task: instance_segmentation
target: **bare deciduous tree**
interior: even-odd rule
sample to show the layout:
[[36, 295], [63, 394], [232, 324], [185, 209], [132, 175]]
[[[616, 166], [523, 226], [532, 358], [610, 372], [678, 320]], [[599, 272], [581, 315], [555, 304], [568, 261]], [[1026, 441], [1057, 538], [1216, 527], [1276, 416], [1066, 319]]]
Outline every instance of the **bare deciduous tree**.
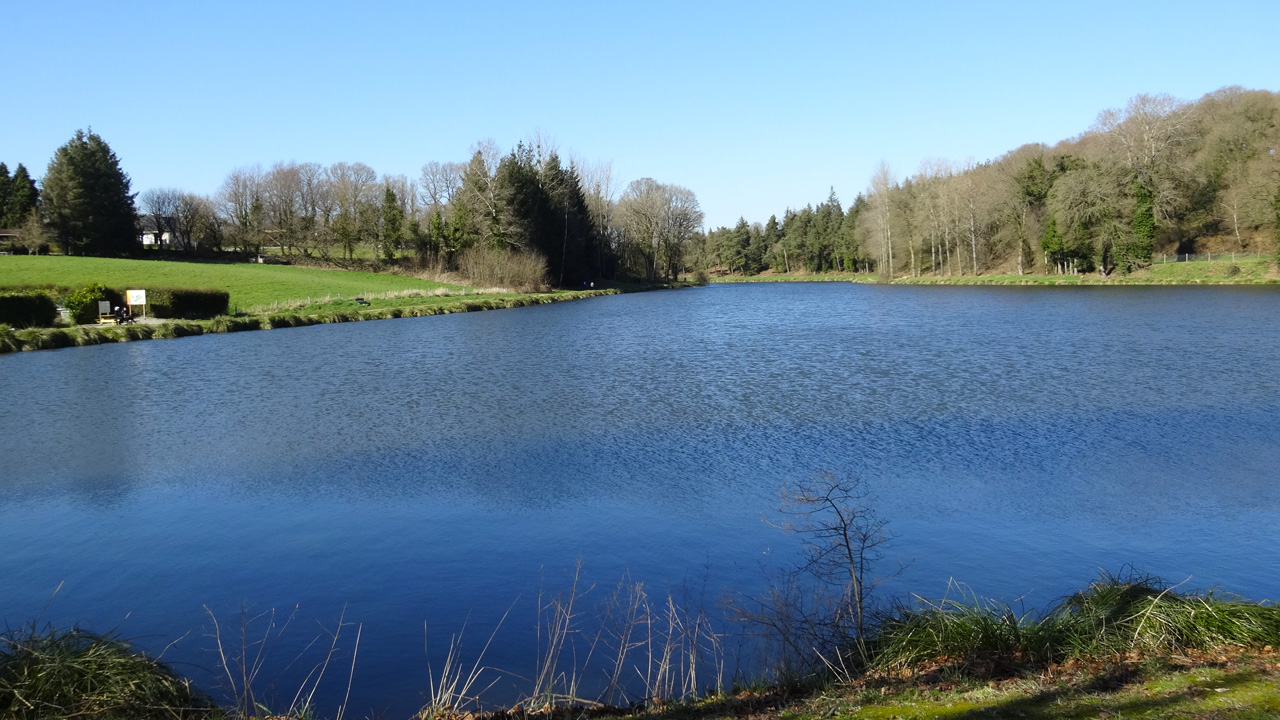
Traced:
[[685, 244], [702, 226], [703, 216], [694, 193], [687, 188], [659, 183], [651, 178], [642, 178], [631, 183], [618, 202], [616, 212], [617, 224], [623, 237], [624, 261], [629, 259], [634, 269], [642, 270], [645, 277], [652, 282], [662, 276], [673, 278], [678, 275]]
[[234, 169], [227, 177], [214, 198], [219, 212], [229, 222], [228, 236], [242, 252], [260, 245], [263, 220], [263, 173], [260, 166], [255, 165]]
[[896, 184], [892, 173], [887, 163], [882, 160], [873, 175], [868, 195], [870, 206], [870, 216], [873, 227], [873, 237], [880, 256], [881, 272], [891, 279], [894, 275], [894, 264], [892, 222], [892, 206], [889, 194]]
[[462, 163], [450, 162], [444, 163], [433, 161], [423, 165], [421, 173], [421, 185], [424, 201], [427, 205], [429, 211], [442, 210], [452, 204], [461, 187], [463, 174], [466, 169], [466, 165]]
[[178, 231], [175, 218], [182, 193], [178, 188], [154, 188], [142, 193], [139, 199], [144, 212], [149, 215], [156, 228], [158, 244], [163, 245], [166, 241], [171, 245], [178, 243], [177, 237]]
[[214, 205], [208, 198], [191, 193], [184, 193], [180, 196], [174, 215], [177, 227], [177, 241], [179, 249], [190, 252], [200, 248], [218, 247], [220, 243], [220, 225]]

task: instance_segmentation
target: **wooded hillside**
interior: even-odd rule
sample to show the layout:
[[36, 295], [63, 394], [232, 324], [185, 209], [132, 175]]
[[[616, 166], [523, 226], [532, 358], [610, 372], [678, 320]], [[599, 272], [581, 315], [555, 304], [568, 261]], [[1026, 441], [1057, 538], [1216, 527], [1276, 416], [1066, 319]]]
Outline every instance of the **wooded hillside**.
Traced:
[[688, 247], [690, 267], [721, 267], [731, 273], [876, 271], [889, 276], [933, 274], [1124, 272], [1150, 264], [1153, 255], [1210, 252], [1273, 253], [1280, 244], [1280, 94], [1228, 86], [1189, 104], [1166, 95], [1137, 95], [1123, 108], [1105, 110], [1085, 133], [1052, 146], [1028, 144], [988, 162], [928, 160], [911, 177], [900, 178], [883, 162], [873, 175], [869, 188], [844, 209], [834, 191], [824, 202], [752, 224], [743, 219], [733, 228], [718, 228]]

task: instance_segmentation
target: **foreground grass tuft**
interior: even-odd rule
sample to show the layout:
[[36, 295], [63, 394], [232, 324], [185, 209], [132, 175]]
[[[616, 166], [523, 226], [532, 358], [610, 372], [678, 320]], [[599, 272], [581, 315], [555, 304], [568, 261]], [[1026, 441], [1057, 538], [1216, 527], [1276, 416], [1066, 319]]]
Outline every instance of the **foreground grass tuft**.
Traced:
[[212, 701], [161, 663], [133, 649], [128, 643], [110, 636], [99, 635], [76, 629], [64, 631], [30, 627], [0, 634], [0, 717], [16, 720], [80, 717], [90, 718], [173, 719], [208, 717], [214, 708]]
[[1209, 593], [1181, 593], [1150, 576], [1103, 576], [1086, 589], [1066, 597], [1042, 617], [1015, 613], [1008, 605], [983, 600], [961, 590], [961, 598], [898, 607], [880, 626], [875, 639], [874, 669], [884, 671], [899, 670], [941, 659], [977, 676], [1006, 676], [1075, 658], [1155, 656], [1223, 648], [1260, 648], [1280, 645], [1280, 607], [1246, 602]]

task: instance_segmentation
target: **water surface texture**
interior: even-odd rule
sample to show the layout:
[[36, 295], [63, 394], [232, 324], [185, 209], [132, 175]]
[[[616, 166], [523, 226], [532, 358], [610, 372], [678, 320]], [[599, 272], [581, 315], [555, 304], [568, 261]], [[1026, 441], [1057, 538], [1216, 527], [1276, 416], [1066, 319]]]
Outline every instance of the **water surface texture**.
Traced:
[[[652, 589], [759, 590], [763, 567], [793, 559], [797, 541], [765, 523], [784, 482], [823, 471], [866, 479], [893, 536], [878, 571], [904, 568], [879, 593], [941, 595], [953, 576], [986, 595], [1040, 606], [1126, 563], [1194, 588], [1218, 585], [1257, 599], [1278, 597], [1280, 482], [1280, 294], [1271, 288], [920, 288], [833, 284], [724, 286], [620, 296], [521, 309], [71, 349], [0, 357], [0, 619], [13, 627], [31, 620], [117, 631], [164, 655], [215, 689], [211, 611], [238, 644], [242, 605], [252, 617], [274, 608], [283, 634], [270, 635], [262, 679], [268, 680], [339, 618], [363, 624], [349, 712], [408, 716], [428, 689], [423, 622], [437, 669], [448, 634], [464, 626], [480, 641], [515, 602], [488, 664], [531, 675], [536, 655], [533, 613], [539, 588], [562, 589], [581, 560], [587, 581], [608, 585], [626, 572]], [[316, 695], [327, 714], [344, 699], [346, 667]]]

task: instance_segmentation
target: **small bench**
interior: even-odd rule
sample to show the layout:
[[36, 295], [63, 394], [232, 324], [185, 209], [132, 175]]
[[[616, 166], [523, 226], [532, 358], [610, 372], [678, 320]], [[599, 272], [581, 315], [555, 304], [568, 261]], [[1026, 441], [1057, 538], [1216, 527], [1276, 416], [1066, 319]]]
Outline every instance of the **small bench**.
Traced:
[[98, 324], [117, 324], [118, 319], [112, 312], [111, 302], [107, 301], [98, 301]]

